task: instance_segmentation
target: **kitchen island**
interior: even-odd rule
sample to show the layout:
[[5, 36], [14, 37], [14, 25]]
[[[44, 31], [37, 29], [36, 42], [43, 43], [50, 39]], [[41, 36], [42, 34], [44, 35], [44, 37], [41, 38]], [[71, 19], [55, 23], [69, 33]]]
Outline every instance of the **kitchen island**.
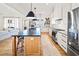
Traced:
[[19, 32], [19, 33], [11, 35], [14, 37], [13, 42], [13, 46], [12, 44], [13, 48], [13, 55], [17, 55], [16, 42], [17, 37], [19, 36], [23, 36], [24, 38], [24, 54], [25, 56], [30, 55], [36, 55], [34, 56], [39, 55], [41, 55], [41, 33], [40, 28], [31, 28], [24, 30]]

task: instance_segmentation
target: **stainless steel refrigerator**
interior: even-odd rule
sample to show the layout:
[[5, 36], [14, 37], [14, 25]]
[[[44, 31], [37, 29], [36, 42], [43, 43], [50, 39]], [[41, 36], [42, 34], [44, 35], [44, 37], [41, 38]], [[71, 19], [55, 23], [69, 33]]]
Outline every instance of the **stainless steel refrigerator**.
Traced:
[[79, 55], [79, 8], [77, 8], [75, 9], [70, 12], [68, 12], [68, 52], [67, 50], [68, 55], [75, 56]]

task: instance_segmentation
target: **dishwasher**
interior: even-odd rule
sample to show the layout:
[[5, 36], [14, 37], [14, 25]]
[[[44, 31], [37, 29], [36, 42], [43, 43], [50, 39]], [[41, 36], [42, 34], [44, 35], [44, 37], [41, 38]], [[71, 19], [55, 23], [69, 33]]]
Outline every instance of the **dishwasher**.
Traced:
[[52, 32], [52, 38], [57, 44], [57, 41], [56, 36], [57, 32], [53, 31]]

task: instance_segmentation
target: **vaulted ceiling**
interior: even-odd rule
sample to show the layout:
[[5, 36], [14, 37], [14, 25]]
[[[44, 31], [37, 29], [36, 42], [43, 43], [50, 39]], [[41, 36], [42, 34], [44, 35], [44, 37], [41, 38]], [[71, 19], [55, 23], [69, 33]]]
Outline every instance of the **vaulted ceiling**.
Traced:
[[[42, 3], [33, 3], [32, 6], [32, 10], [36, 13], [34, 14], [38, 17], [50, 17], [51, 15], [52, 12], [53, 14], [53, 10], [55, 3], [48, 3], [50, 4]], [[27, 14], [31, 9], [31, 3], [6, 3], [6, 5], [7, 5], [12, 8], [13, 8], [25, 16], [27, 15]], [[35, 8], [37, 9], [34, 9]]]

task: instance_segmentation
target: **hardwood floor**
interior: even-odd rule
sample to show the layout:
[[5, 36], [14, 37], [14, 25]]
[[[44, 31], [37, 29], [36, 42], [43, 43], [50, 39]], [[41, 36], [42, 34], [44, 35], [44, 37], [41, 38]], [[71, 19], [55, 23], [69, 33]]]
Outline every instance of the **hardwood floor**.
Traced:
[[12, 54], [12, 46], [11, 41], [13, 40], [8, 39], [4, 39], [6, 40], [0, 41], [0, 56], [11, 56]]
[[61, 55], [62, 56], [67, 56], [66, 52], [54, 41], [53, 38], [52, 39], [49, 35], [49, 40], [51, 44], [55, 46]]
[[[41, 36], [41, 49], [42, 47], [41, 54], [44, 56], [66, 56], [66, 53], [57, 45], [59, 44], [56, 44], [48, 34], [49, 33], [42, 33]], [[12, 55], [12, 42], [11, 44], [12, 40], [8, 39], [0, 42], [0, 55], [4, 55], [3, 56], [5, 55], [8, 56]]]
[[62, 50], [64, 49], [60, 48], [60, 46], [54, 42], [50, 36], [49, 37], [48, 33], [42, 33], [42, 39], [41, 39], [43, 50], [43, 55], [46, 56], [66, 56], [66, 53]]

